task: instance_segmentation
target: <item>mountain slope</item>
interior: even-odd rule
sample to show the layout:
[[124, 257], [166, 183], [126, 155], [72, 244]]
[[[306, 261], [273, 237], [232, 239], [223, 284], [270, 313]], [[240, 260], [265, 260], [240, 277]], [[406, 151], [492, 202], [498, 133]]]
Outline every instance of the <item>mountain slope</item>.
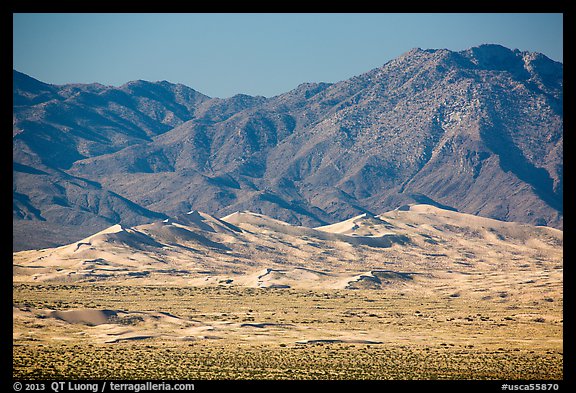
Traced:
[[[71, 237], [81, 237], [119, 222], [128, 225], [142, 224], [166, 216], [148, 209], [115, 192], [113, 187], [103, 186], [99, 180], [90, 180], [81, 176], [70, 175], [67, 170], [74, 162], [88, 157], [104, 155], [151, 141], [151, 137], [162, 133], [194, 117], [196, 109], [205, 116], [225, 116], [229, 112], [255, 104], [260, 98], [232, 97], [227, 105], [223, 100], [212, 99], [185, 86], [163, 82], [153, 83], [142, 81], [131, 82], [117, 88], [98, 84], [74, 84], [59, 86], [45, 84], [19, 72], [13, 71], [13, 250], [40, 248], [63, 244]], [[139, 170], [150, 167], [154, 170], [162, 169], [166, 161], [161, 157], [149, 159], [141, 158], [134, 163]]]
[[[414, 49], [376, 69], [348, 80], [332, 84], [304, 84], [291, 91], [272, 98], [237, 96], [225, 100], [207, 99], [190, 106], [190, 118], [182, 116], [155, 133], [149, 132], [133, 143], [103, 144], [97, 153], [85, 154], [62, 143], [68, 161], [61, 168], [68, 174], [93, 181], [145, 208], [172, 216], [196, 209], [220, 216], [243, 210], [264, 214], [295, 224], [312, 226], [325, 225], [361, 214], [388, 210], [406, 203], [423, 203], [498, 219], [559, 227], [563, 227], [563, 66], [539, 54], [512, 50], [496, 45], [483, 45], [460, 52]], [[37, 162], [28, 158], [34, 155], [52, 167], [59, 161], [46, 152], [19, 145], [20, 141], [15, 138], [16, 162], [36, 168]], [[18, 93], [31, 102], [52, 97], [55, 87], [29, 81], [31, 93]], [[31, 116], [28, 103], [18, 120], [19, 125]]]

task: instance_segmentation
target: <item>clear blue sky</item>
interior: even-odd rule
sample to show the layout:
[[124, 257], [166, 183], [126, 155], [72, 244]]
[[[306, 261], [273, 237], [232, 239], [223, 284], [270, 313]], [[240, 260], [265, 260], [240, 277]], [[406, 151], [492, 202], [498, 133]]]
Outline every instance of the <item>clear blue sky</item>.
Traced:
[[88, 83], [95, 82], [117, 86], [132, 80], [141, 79], [153, 81], [166, 80], [187, 85], [211, 97], [229, 97], [238, 93], [270, 97], [290, 90], [304, 82], [336, 82], [371, 70], [413, 48], [462, 50], [485, 43], [497, 43], [513, 49], [541, 52], [554, 60], [563, 62], [563, 14], [267, 14], [88, 14], [13, 14], [13, 68], [48, 83], [61, 84], [73, 82]]

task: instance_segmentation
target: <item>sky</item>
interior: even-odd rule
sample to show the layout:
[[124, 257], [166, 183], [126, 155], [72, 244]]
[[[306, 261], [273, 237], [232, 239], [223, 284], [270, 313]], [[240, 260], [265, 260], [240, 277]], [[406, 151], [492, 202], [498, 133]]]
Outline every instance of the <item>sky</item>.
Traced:
[[523, 51], [540, 52], [556, 61], [563, 62], [563, 14], [511, 13], [425, 14], [361, 13], [299, 14], [85, 14], [27, 14], [13, 14], [13, 68], [44, 82], [54, 84], [98, 82], [107, 85], [119, 86], [133, 80], [166, 81], [184, 84], [211, 97], [227, 98], [239, 93], [270, 97], [286, 92], [305, 82], [338, 82], [379, 67], [413, 48], [463, 50], [485, 43], [494, 43]]

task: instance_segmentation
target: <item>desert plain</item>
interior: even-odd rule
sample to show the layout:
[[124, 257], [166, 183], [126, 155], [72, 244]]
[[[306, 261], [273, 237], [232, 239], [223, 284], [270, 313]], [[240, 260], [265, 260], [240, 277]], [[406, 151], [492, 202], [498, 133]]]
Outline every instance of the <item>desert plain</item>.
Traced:
[[13, 256], [13, 375], [15, 379], [516, 379], [562, 380], [563, 374], [563, 233], [557, 229], [498, 221], [424, 205], [410, 205], [376, 216], [365, 214], [337, 224], [316, 228], [296, 227], [255, 213], [241, 212], [220, 219], [198, 212], [159, 222], [128, 228], [118, 225], [77, 242], [57, 248], [16, 252]]

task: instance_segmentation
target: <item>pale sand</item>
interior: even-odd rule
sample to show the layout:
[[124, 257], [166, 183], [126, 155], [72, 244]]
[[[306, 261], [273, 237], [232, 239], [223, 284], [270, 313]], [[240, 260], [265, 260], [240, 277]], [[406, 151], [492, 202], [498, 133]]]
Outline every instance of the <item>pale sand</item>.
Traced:
[[536, 282], [557, 292], [562, 286], [563, 258], [563, 232], [555, 229], [505, 222], [444, 210], [428, 205], [414, 205], [373, 217], [363, 215], [335, 224], [314, 229], [294, 226], [262, 215], [246, 212], [237, 212], [220, 220], [199, 212], [192, 212], [183, 218], [129, 228], [117, 225], [73, 244], [51, 249], [13, 253], [14, 282], [132, 282], [136, 284], [221, 285], [269, 288], [332, 289], [369, 289], [402, 288], [409, 290], [429, 291], [482, 297], [495, 296], [501, 291], [515, 291], [521, 296], [529, 296], [525, 282]]
[[[172, 353], [188, 353], [186, 362], [206, 356], [205, 348], [222, 352], [220, 359], [252, 353], [253, 369], [278, 368], [276, 359], [318, 359], [329, 372], [335, 372], [331, 349], [318, 352], [317, 348], [339, 348], [342, 368], [348, 370], [360, 354], [411, 353], [426, 357], [430, 352], [449, 355], [457, 367], [448, 374], [461, 378], [557, 378], [562, 376], [563, 232], [555, 229], [499, 221], [415, 204], [374, 217], [361, 215], [339, 223], [317, 228], [296, 227], [258, 214], [240, 211], [220, 220], [200, 212], [137, 227], [114, 226], [70, 245], [49, 249], [13, 253], [14, 306], [13, 311], [13, 337], [16, 374], [27, 378], [38, 373], [53, 378], [63, 375], [82, 376], [82, 364], [91, 362], [102, 372], [111, 372], [118, 364], [100, 364], [92, 354], [114, 350], [121, 366], [111, 376], [122, 377], [124, 371], [141, 368], [146, 355], [165, 353], [156, 362], [172, 362]], [[418, 377], [420, 364], [405, 358], [408, 375]], [[395, 375], [396, 363], [385, 365], [372, 376]], [[430, 363], [430, 377], [445, 371], [446, 363]], [[217, 376], [227, 371], [214, 362], [209, 375]], [[66, 348], [86, 354], [69, 358], [63, 355]], [[151, 347], [166, 349], [174, 352], [148, 352]], [[303, 376], [318, 368], [309, 364]], [[158, 375], [142, 370], [142, 376]]]

